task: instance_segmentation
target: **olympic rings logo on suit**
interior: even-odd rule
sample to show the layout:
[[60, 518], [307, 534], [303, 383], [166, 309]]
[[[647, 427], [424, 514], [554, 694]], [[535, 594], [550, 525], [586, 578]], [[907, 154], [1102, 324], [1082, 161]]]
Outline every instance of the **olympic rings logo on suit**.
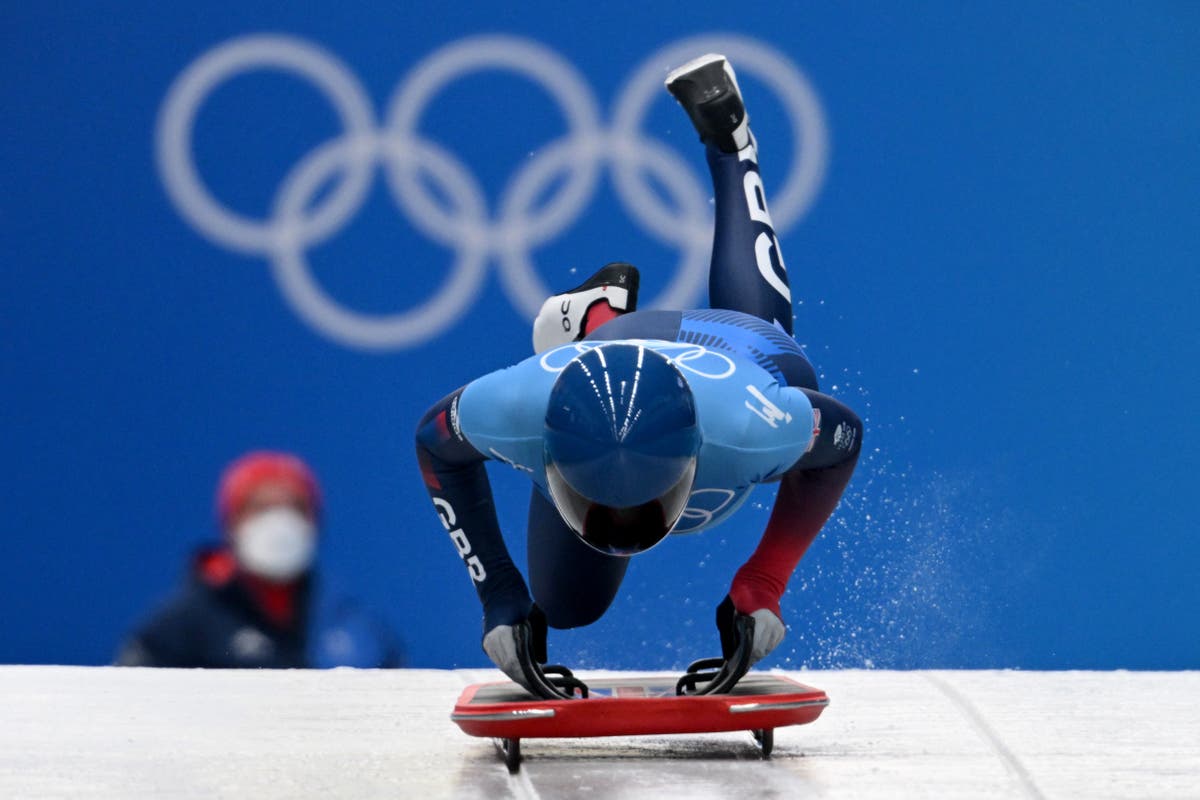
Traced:
[[[698, 377], [713, 380], [724, 380], [736, 373], [736, 364], [730, 357], [718, 351], [709, 349], [702, 345], [682, 342], [655, 341], [648, 346], [662, 355], [679, 369]], [[562, 346], [546, 351], [538, 362], [545, 372], [560, 373], [579, 355], [604, 345], [622, 343], [623, 339], [589, 342], [578, 342]], [[630, 343], [642, 344], [642, 339]]]
[[[738, 498], [739, 493], [732, 490], [721, 488], [707, 488], [695, 490], [689, 495], [688, 506], [684, 509], [678, 522], [671, 532], [673, 534], [686, 534], [708, 525], [732, 503]], [[713, 507], [706, 508], [706, 504]]]
[[[711, 231], [710, 193], [677, 151], [645, 134], [640, 126], [669, 69], [703, 52], [725, 52], [741, 73], [755, 75], [777, 95], [792, 125], [793, 148], [791, 170], [771, 200], [777, 230], [785, 230], [807, 212], [822, 182], [829, 151], [824, 116], [817, 96], [800, 70], [781, 53], [754, 39], [735, 35], [708, 35], [677, 41], [658, 50], [635, 70], [615, 102], [610, 124], [604, 124], [594, 95], [579, 72], [556, 52], [532, 40], [506, 35], [473, 36], [448, 44], [422, 60], [395, 89], [380, 127], [364, 87], [339, 59], [305, 39], [278, 35], [248, 35], [221, 43], [186, 67], [167, 92], [156, 127], [156, 162], [167, 193], [182, 217], [211, 242], [230, 250], [267, 259], [282, 293], [298, 315], [320, 332], [347, 346], [370, 349], [415, 347], [452, 326], [477, 299], [493, 262], [499, 269], [502, 287], [516, 309], [532, 320], [549, 291], [534, 269], [533, 250], [557, 237], [581, 216], [607, 164], [620, 200], [647, 233], [680, 253], [674, 276], [662, 293], [642, 307], [686, 308], [695, 304], [705, 286]], [[198, 112], [213, 91], [238, 75], [264, 69], [288, 72], [309, 82], [328, 99], [345, 131], [311, 150], [290, 170], [276, 191], [269, 214], [260, 220], [232, 210], [215, 198], [199, 174], [191, 146]], [[410, 223], [422, 234], [455, 253], [449, 276], [433, 297], [402, 313], [369, 315], [341, 305], [316, 282], [307, 261], [307, 249], [335, 236], [361, 208], [371, 187], [376, 167], [382, 167], [392, 196]], [[566, 116], [567, 134], [541, 147], [515, 174], [492, 209], [479, 182], [453, 153], [417, 132], [421, 118], [439, 92], [455, 80], [486, 69], [516, 73], [544, 89]], [[647, 182], [647, 175], [658, 180], [677, 206], [669, 209]], [[545, 202], [536, 202], [562, 177], [561, 184]], [[431, 192], [424, 181], [432, 181], [446, 201]]]

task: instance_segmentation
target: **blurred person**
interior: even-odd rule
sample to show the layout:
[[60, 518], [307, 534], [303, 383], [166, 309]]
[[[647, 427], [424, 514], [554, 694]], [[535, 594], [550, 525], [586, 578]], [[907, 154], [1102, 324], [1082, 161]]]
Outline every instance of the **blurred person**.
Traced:
[[397, 636], [358, 604], [337, 592], [314, 569], [322, 506], [320, 488], [309, 466], [292, 454], [262, 451], [245, 454], [227, 467], [220, 481], [215, 502], [223, 543], [201, 548], [193, 559], [185, 581], [175, 596], [135, 630], [118, 653], [117, 664], [127, 666], [232, 668], [325, 668], [339, 666], [374, 668], [403, 666], [404, 656]]
[[[774, 508], [756, 550], [734, 576], [715, 614], [723, 658], [706, 660], [713, 672], [687, 684], [701, 692], [728, 692], [753, 664], [771, 652], [785, 637], [781, 600], [796, 565], [835, 509], [861, 453], [863, 425], [854, 411], [818, 388], [816, 371], [794, 339], [790, 289], [758, 169], [758, 151], [733, 71], [723, 56], [710, 53], [670, 73], [666, 87], [686, 111], [705, 147], [716, 201], [708, 310], [636, 310], [639, 274], [631, 264], [610, 263], [578, 287], [547, 299], [533, 326], [535, 356], [474, 380], [433, 405], [418, 424], [416, 450], [424, 482], [443, 526], [461, 556], [483, 607], [483, 650], [502, 671], [538, 697], [571, 697], [579, 685], [565, 667], [545, 667], [547, 631], [589, 625], [601, 617], [615, 598], [631, 559], [674, 534], [699, 532], [729, 519], [757, 485], [779, 483]], [[529, 585], [507, 553], [485, 468], [487, 460], [509, 464], [533, 482], [527, 528]], [[653, 620], [668, 636], [669, 620]]]

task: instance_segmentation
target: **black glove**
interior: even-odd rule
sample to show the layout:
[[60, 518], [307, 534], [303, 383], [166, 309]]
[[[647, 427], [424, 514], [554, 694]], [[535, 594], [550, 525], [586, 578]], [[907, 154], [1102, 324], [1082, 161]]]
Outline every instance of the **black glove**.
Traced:
[[784, 637], [786, 630], [783, 622], [776, 614], [768, 609], [758, 609], [748, 616], [737, 611], [730, 596], [727, 595], [717, 609], [716, 622], [720, 638], [723, 656], [727, 660], [733, 657], [741, 643], [741, 632], [745, 627], [737, 624], [737, 618], [749, 616], [754, 622], [750, 647], [750, 666], [758, 662], [776, 648]]
[[755, 620], [750, 616], [737, 613], [730, 598], [726, 597], [717, 609], [716, 620], [721, 642], [723, 657], [702, 659], [692, 663], [676, 684], [676, 694], [682, 695], [729, 693], [749, 669], [751, 648], [754, 636]]
[[587, 687], [572, 675], [571, 671], [561, 666], [540, 666], [547, 661], [547, 638], [548, 628], [544, 612], [535, 604], [525, 620], [513, 625], [499, 625], [488, 631], [483, 640], [483, 648], [491, 660], [509, 677], [536, 697], [551, 699], [573, 698], [578, 691], [582, 697], [587, 697]]
[[768, 609], [760, 609], [748, 615], [737, 611], [731, 598], [727, 595], [716, 610], [716, 622], [720, 639], [723, 657], [716, 659], [704, 659], [694, 662], [676, 684], [676, 694], [713, 694], [728, 693], [748, 671], [751, 665], [769, 653], [783, 639], [784, 627], [778, 616]]

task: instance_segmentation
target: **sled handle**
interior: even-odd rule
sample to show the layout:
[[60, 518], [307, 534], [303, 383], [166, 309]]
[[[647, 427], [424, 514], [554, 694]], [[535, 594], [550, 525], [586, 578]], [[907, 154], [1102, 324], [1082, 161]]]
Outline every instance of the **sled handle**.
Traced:
[[738, 645], [729, 659], [712, 658], [699, 660], [690, 664], [687, 671], [676, 683], [676, 695], [727, 694], [750, 669], [754, 629], [754, 619], [747, 615], [738, 615], [734, 623], [738, 634]]

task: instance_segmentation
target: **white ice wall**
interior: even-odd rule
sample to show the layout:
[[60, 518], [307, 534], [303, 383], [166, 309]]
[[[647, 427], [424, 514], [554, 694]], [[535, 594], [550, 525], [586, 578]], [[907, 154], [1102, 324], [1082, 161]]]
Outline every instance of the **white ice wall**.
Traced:
[[582, 740], [529, 740], [522, 774], [510, 778], [488, 741], [465, 736], [448, 720], [462, 686], [499, 673], [430, 671], [235, 672], [0, 666], [0, 797], [319, 797], [486, 798], [585, 797], [704, 798], [934, 797], [963, 798], [1200, 798], [1200, 673], [800, 672], [794, 677], [826, 690], [833, 702], [817, 723], [776, 731], [776, 754], [769, 763], [758, 760], [748, 734]]

